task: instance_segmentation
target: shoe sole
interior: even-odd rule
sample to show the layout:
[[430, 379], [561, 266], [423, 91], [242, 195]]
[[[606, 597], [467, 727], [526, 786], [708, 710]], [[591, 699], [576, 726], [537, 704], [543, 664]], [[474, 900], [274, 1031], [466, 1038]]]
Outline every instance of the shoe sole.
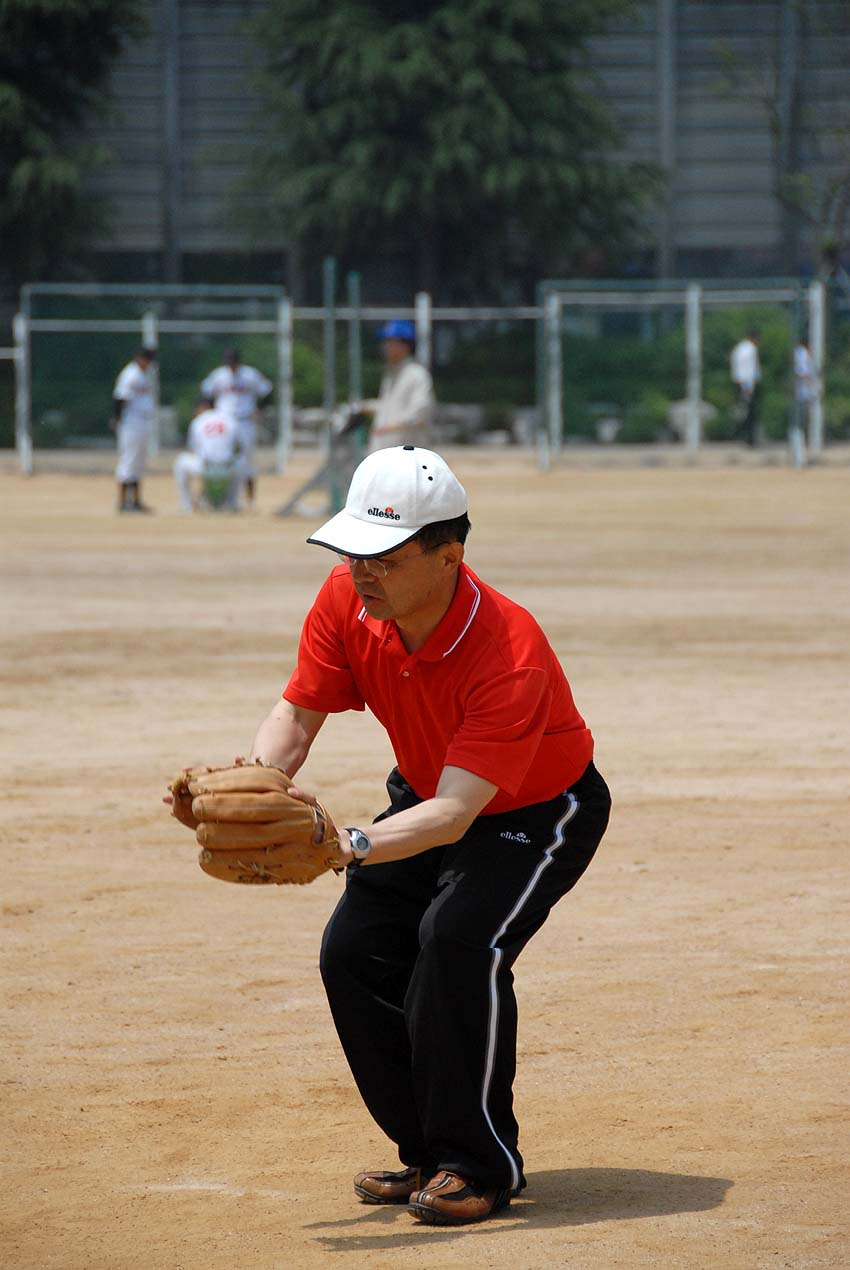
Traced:
[[415, 1203], [408, 1203], [408, 1209], [414, 1217], [426, 1224], [449, 1226], [472, 1224], [485, 1220], [497, 1213], [503, 1211], [510, 1206], [511, 1196], [507, 1195], [504, 1199], [496, 1202], [487, 1214], [477, 1217], [472, 1217], [442, 1212], [426, 1205]]
[[377, 1205], [393, 1204], [397, 1205], [404, 1204], [408, 1204], [409, 1198], [416, 1188], [412, 1188], [406, 1195], [392, 1196], [378, 1196], [370, 1192], [361, 1186], [355, 1185], [354, 1190], [357, 1196], [366, 1203]]

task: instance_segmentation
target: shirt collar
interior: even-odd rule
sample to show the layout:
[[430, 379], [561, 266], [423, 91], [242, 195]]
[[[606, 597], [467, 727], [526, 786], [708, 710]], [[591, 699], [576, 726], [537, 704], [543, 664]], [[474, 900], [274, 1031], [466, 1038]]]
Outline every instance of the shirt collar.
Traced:
[[[439, 661], [449, 656], [461, 642], [472, 624], [479, 608], [481, 594], [478, 580], [465, 564], [461, 564], [458, 571], [458, 579], [453, 598], [443, 618], [422, 647], [414, 655], [424, 660]], [[394, 622], [371, 618], [362, 607], [356, 616], [370, 631], [381, 638], [385, 638], [391, 629], [395, 628]]]

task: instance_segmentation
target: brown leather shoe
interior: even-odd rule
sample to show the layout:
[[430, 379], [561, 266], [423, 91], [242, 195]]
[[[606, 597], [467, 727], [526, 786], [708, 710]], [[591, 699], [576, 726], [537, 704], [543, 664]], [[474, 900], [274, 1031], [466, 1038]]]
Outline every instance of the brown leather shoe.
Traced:
[[361, 1172], [354, 1177], [354, 1191], [365, 1203], [380, 1204], [396, 1204], [407, 1203], [411, 1195], [425, 1184], [428, 1174], [420, 1168], [408, 1168], [397, 1172], [383, 1171]]
[[461, 1225], [483, 1220], [510, 1204], [511, 1193], [509, 1189], [480, 1189], [457, 1174], [441, 1170], [421, 1189], [410, 1194], [409, 1210], [416, 1218], [428, 1224], [449, 1225]]

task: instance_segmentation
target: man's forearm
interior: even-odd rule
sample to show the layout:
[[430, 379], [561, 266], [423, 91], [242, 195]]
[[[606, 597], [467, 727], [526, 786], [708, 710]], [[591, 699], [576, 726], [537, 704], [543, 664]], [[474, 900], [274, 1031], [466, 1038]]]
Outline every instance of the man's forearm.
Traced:
[[[373, 848], [365, 860], [366, 864], [386, 862], [405, 858], [436, 846], [448, 845], [459, 840], [497, 791], [497, 786], [462, 769], [447, 767], [443, 771], [435, 796], [369, 826], [357, 826], [367, 832]], [[343, 831], [340, 835], [344, 854], [350, 852], [349, 836]]]
[[259, 760], [266, 764], [280, 767], [293, 778], [303, 764], [326, 715], [294, 706], [284, 699], [280, 699], [258, 729], [249, 756], [252, 761]]
[[472, 822], [465, 807], [457, 800], [435, 797], [370, 826], [363, 826], [372, 841], [374, 855], [370, 855], [369, 862], [378, 863], [405, 858], [436, 846], [448, 845], [459, 840]]

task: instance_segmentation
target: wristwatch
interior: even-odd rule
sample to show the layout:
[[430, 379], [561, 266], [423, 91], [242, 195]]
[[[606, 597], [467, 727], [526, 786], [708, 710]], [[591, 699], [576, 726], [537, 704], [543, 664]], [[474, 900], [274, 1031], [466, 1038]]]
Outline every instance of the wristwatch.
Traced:
[[352, 827], [345, 827], [350, 839], [350, 844], [354, 859], [352, 863], [357, 866], [361, 865], [367, 857], [372, 849], [372, 844], [367, 834], [358, 828]]

